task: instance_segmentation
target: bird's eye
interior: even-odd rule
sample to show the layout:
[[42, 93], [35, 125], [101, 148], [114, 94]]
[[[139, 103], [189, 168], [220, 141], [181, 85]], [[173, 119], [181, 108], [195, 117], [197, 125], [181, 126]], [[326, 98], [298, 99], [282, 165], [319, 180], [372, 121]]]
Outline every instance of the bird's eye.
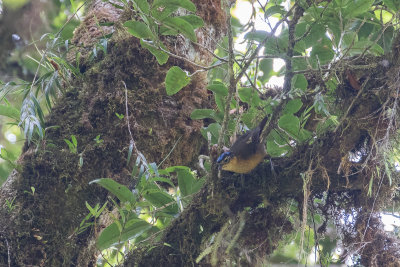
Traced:
[[224, 163], [228, 163], [230, 161], [230, 157], [225, 157], [223, 161]]

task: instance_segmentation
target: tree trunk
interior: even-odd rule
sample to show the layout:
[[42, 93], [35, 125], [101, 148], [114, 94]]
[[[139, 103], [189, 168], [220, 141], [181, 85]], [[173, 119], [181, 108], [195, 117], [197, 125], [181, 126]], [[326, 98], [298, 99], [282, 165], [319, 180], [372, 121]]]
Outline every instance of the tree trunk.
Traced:
[[[109, 177], [132, 188], [134, 184], [126, 164], [130, 145], [134, 144], [149, 162], [164, 162], [165, 166], [176, 165], [193, 166], [205, 142], [199, 133], [202, 123], [190, 119], [192, 109], [210, 107], [205, 87], [205, 73], [195, 75], [190, 85], [174, 96], [167, 96], [164, 87], [165, 74], [171, 66], [176, 65], [193, 73], [197, 67], [179, 57], [170, 57], [167, 64], [160, 66], [152, 55], [140, 46], [138, 39], [129, 36], [120, 24], [134, 15], [127, 11], [121, 12], [100, 1], [93, 4], [80, 29], [75, 32], [74, 43], [87, 46], [81, 49], [83, 62], [81, 66], [82, 76], [75, 79], [45, 121], [48, 128], [45, 140], [37, 146], [26, 146], [16, 168], [0, 190], [0, 264], [54, 266], [94, 266], [97, 252], [94, 244], [100, 230], [108, 224], [101, 222], [92, 230], [78, 235], [75, 231], [88, 212], [85, 206], [85, 200], [92, 206], [106, 202], [107, 192], [98, 186], [87, 184], [92, 180], [103, 177]], [[147, 245], [140, 245], [125, 258], [124, 266], [214, 266], [234, 264], [248, 266], [262, 265], [264, 260], [275, 250], [286, 234], [293, 232], [296, 226], [288, 218], [292, 200], [298, 203], [299, 216], [305, 228], [307, 210], [319, 210], [326, 218], [316, 233], [323, 232], [328, 222], [338, 222], [345, 211], [357, 210], [353, 223], [342, 227], [341, 232], [349, 234], [342, 239], [349, 253], [359, 253], [365, 266], [399, 266], [399, 243], [384, 232], [376, 211], [391, 200], [390, 196], [399, 180], [398, 174], [393, 174], [391, 185], [388, 179], [372, 179], [375, 169], [364, 165], [366, 161], [382, 168], [383, 157], [380, 149], [388, 144], [390, 135], [395, 131], [396, 120], [387, 116], [387, 112], [398, 108], [398, 95], [400, 66], [397, 58], [365, 56], [338, 61], [331, 69], [341, 82], [334, 93], [340, 102], [331, 104], [344, 111], [335, 128], [327, 130], [311, 143], [296, 144], [291, 154], [262, 164], [248, 175], [219, 174], [215, 167], [204, 187], [194, 197], [192, 203], [164, 230], [162, 238]], [[165, 38], [164, 43], [173, 53], [202, 65], [210, 64], [213, 56], [206, 50], [213, 51], [226, 29], [226, 16], [219, 0], [196, 0], [197, 13], [206, 23], [205, 29], [196, 32], [198, 41], [205, 49], [178, 36]], [[115, 22], [115, 32], [109, 44], [107, 54], [99, 55], [93, 63], [88, 60], [93, 42], [101, 33], [93, 17]], [[306, 73], [309, 88], [327, 88], [320, 78], [320, 70]], [[74, 134], [78, 142], [78, 153], [71, 153], [63, 139], [70, 139]], [[313, 105], [314, 96], [311, 92], [302, 99], [305, 108]], [[318, 205], [312, 200], [327, 194], [324, 205]], [[373, 195], [379, 191], [379, 197], [371, 198], [367, 187], [372, 180]], [[351, 160], [348, 154], [360, 152], [360, 160]], [[394, 41], [393, 55], [398, 55], [398, 41]], [[310, 130], [315, 130], [311, 118], [306, 126]], [[104, 142], [98, 144], [93, 140], [99, 135]], [[278, 127], [276, 118], [268, 127]], [[286, 84], [290, 90], [291, 72]], [[124, 114], [124, 119], [119, 119], [116, 114]], [[303, 12], [295, 9], [294, 16]]]

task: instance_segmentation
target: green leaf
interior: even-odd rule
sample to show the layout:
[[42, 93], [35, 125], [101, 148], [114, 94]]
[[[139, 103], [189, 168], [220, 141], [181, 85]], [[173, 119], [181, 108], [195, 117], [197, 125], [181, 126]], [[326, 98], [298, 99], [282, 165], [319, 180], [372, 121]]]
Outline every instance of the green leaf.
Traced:
[[384, 55], [384, 50], [380, 45], [376, 44], [374, 44], [368, 51], [375, 55], [380, 56], [380, 55]]
[[292, 99], [294, 100], [290, 100], [286, 105], [283, 111], [283, 114], [293, 114], [299, 111], [303, 104], [301, 100], [302, 99]]
[[316, 94], [314, 98], [314, 108], [318, 115], [319, 114], [324, 114], [326, 116], [330, 116], [330, 114], [328, 110], [327, 109], [325, 102], [324, 96], [320, 95], [322, 94]]
[[153, 205], [158, 208], [164, 208], [161, 210], [165, 213], [172, 215], [176, 215], [178, 212], [178, 207], [174, 199], [168, 194], [164, 192], [157, 190], [149, 190], [145, 192], [144, 191], [143, 196], [144, 198]]
[[213, 92], [222, 96], [227, 96], [228, 94], [228, 88], [222, 83], [215, 83], [213, 84], [209, 85], [208, 84], [207, 89]]
[[113, 223], [103, 230], [98, 239], [96, 243], [97, 248], [101, 251], [110, 247], [114, 245], [122, 243], [140, 236], [145, 232], [153, 227], [152, 225], [145, 221], [139, 218], [135, 218], [128, 221], [121, 231], [120, 230], [117, 223]]
[[193, 29], [199, 28], [204, 26], [204, 22], [203, 21], [199, 16], [194, 15], [190, 14], [192, 15], [180, 16], [178, 17], [186, 21], [191, 25]]
[[308, 25], [308, 27], [312, 27], [309, 32], [307, 36], [304, 39], [306, 48], [308, 48], [315, 45], [316, 43], [317, 45], [324, 36], [325, 38], [326, 33], [326, 29], [324, 25], [319, 24], [315, 24], [311, 26], [307, 23]]
[[259, 112], [258, 109], [258, 108], [262, 108], [259, 106], [252, 106], [254, 107], [249, 107], [251, 108], [246, 111], [248, 112], [243, 113], [241, 117], [241, 121], [249, 128], [254, 128], [258, 125], [254, 125], [255, 121], [254, 122], [254, 118], [258, 117]]
[[245, 34], [244, 39], [256, 41], [261, 43], [261, 42], [269, 36], [271, 36], [271, 34], [269, 32], [260, 30], [256, 30], [256, 31], [249, 32]]
[[334, 55], [334, 53], [331, 47], [326, 46], [328, 45], [316, 44], [318, 45], [314, 46], [311, 52], [311, 59], [313, 59], [316, 63], [317, 58], [319, 59], [320, 63], [321, 64], [325, 64], [331, 61]]
[[121, 184], [120, 184], [113, 180], [109, 178], [100, 178], [102, 179], [97, 179], [90, 182], [89, 183], [89, 184], [96, 183], [100, 185], [109, 191], [113, 194], [122, 202], [128, 202], [132, 203], [135, 202], [135, 198], [132, 192], [125, 186]]
[[174, 12], [179, 8], [176, 6], [163, 7], [165, 6], [157, 8], [152, 8], [151, 13], [153, 17], [160, 21], [162, 21], [166, 18], [170, 16], [173, 12]]
[[0, 152], [1, 158], [5, 159], [6, 160], [10, 163], [11, 163], [16, 160], [17, 160], [17, 156], [15, 156], [12, 152], [7, 150], [8, 149], [2, 148], [1, 148]]
[[76, 149], [77, 146], [77, 140], [75, 136], [76, 135], [71, 135], [71, 139], [73, 144]]
[[[75, 137], [75, 142], [72, 137], [72, 142], [67, 139], [64, 139], [64, 140], [67, 144], [71, 153], [77, 153], [77, 142]], [[73, 136], [72, 134], [71, 137]]]
[[272, 75], [273, 69], [273, 59], [262, 59], [259, 64], [259, 68], [263, 73], [263, 75], [261, 76], [259, 76], [260, 81], [263, 83], [267, 82]]
[[300, 90], [305, 91], [307, 90], [308, 82], [304, 75], [302, 74], [296, 74], [292, 79], [292, 88], [297, 89], [302, 89]]
[[367, 12], [371, 7], [375, 0], [355, 0], [353, 1], [349, 1], [348, 5], [344, 8], [343, 13], [344, 18], [354, 18], [363, 13]]
[[[140, 42], [141, 46], [149, 50], [156, 58], [159, 64], [161, 65], [165, 64], [168, 60], [169, 56], [168, 54], [148, 44], [141, 39]], [[161, 44], [161, 46], [164, 50], [168, 50], [164, 47], [165, 46]]]
[[384, 161], [384, 163], [385, 171], [388, 177], [390, 187], [392, 184], [392, 172], [393, 168], [391, 165], [390, 167], [387, 161]]
[[299, 118], [291, 114], [286, 114], [282, 116], [281, 117], [278, 123], [279, 127], [285, 131], [297, 140], [300, 130], [300, 122]]
[[[44, 125], [44, 115], [41, 107], [40, 104], [37, 99], [34, 95], [31, 95], [31, 99], [33, 102], [37, 112], [37, 114], [40, 120], [40, 125]], [[40, 130], [41, 132], [41, 129]]]
[[258, 105], [261, 100], [259, 96], [257, 90], [256, 92], [253, 88], [247, 87], [242, 87], [238, 89], [238, 93], [240, 100], [249, 104], [256, 105]]
[[149, 164], [149, 169], [150, 173], [155, 174], [157, 176], [159, 176], [157, 164], [154, 162], [153, 162]]
[[70, 150], [72, 151], [74, 148], [73, 144], [67, 139], [64, 139], [64, 140], [67, 144]]
[[284, 136], [283, 134], [279, 134], [276, 130], [273, 130], [267, 137], [267, 153], [272, 157], [279, 157], [283, 155], [287, 154], [290, 148], [288, 145], [288, 140], [283, 138]]
[[171, 29], [169, 27], [161, 25], [159, 29], [159, 33], [162, 35], [170, 35], [175, 36], [179, 34], [178, 31]]
[[265, 51], [264, 53], [268, 55], [283, 55], [286, 53], [288, 46], [288, 30], [284, 29], [281, 34], [277, 37], [275, 36], [271, 36], [267, 41], [265, 45]]
[[[342, 48], [347, 48], [354, 45], [354, 43], [358, 41], [358, 36], [357, 32], [351, 31], [350, 31], [343, 34], [342, 43]], [[370, 33], [370, 28], [369, 31]]]
[[222, 126], [218, 123], [211, 123], [208, 127], [204, 127], [201, 131], [202, 134], [205, 139], [208, 140], [208, 138], [207, 133], [210, 132], [211, 136], [211, 142], [212, 144], [216, 144], [218, 142], [219, 134], [221, 127]]
[[138, 38], [151, 39], [155, 38], [149, 27], [144, 23], [138, 21], [134, 21], [130, 20], [132, 21], [127, 21], [122, 25], [125, 27], [126, 27], [129, 33]]
[[375, 176], [371, 176], [369, 183], [367, 194], [368, 197], [369, 195], [369, 198], [372, 194], [372, 188], [374, 177]]
[[0, 105], [0, 115], [8, 117], [13, 119], [18, 120], [20, 119], [20, 111], [17, 109], [9, 105]]
[[400, 1], [398, 0], [385, 0], [383, 1], [385, 5], [393, 11], [397, 13], [400, 8]]
[[386, 53], [390, 51], [391, 51], [392, 43], [392, 42], [394, 38], [394, 34], [395, 32], [394, 27], [388, 27], [385, 31], [381, 40], [382, 40], [382, 45]]
[[219, 111], [222, 112], [224, 111], [225, 107], [225, 97], [221, 96], [223, 95], [218, 94], [214, 94], [215, 101], [217, 105]]
[[189, 84], [190, 80], [190, 79], [187, 75], [182, 69], [177, 66], [172, 66], [168, 71], [165, 81], [166, 87], [166, 91], [168, 95], [173, 95], [180, 91], [183, 87]]
[[178, 8], [180, 7], [192, 12], [196, 12], [196, 6], [189, 0], [155, 0], [153, 4], [153, 8], [155, 9], [172, 8], [170, 7]]
[[149, 15], [150, 8], [147, 0], [134, 0], [134, 1], [137, 5], [140, 10], [141, 11], [147, 15]]
[[77, 6], [74, 0], [70, 0], [71, 6], [74, 12], [76, 12], [77, 8]]
[[296, 38], [299, 38], [303, 36], [306, 32], [309, 26], [310, 26], [309, 23], [305, 22], [301, 22], [301, 23], [296, 24], [295, 30], [295, 34]]
[[312, 137], [312, 133], [309, 131], [305, 129], [300, 129], [300, 131], [298, 135], [297, 139], [299, 142], [303, 142], [308, 140]]
[[186, 166], [170, 166], [172, 167], [168, 167], [163, 170], [161, 170], [160, 171], [161, 174], [161, 171], [164, 171], [168, 173], [175, 172], [181, 170], [186, 170], [190, 171], [190, 168]]
[[127, 166], [129, 165], [131, 156], [132, 156], [134, 146], [134, 142], [132, 141], [131, 140], [128, 150], [127, 162]]
[[185, 170], [179, 170], [178, 173], [178, 183], [180, 191], [183, 196], [187, 196], [197, 192], [202, 186], [204, 182], [204, 180], [200, 179], [196, 179], [189, 171]]
[[357, 42], [353, 45], [349, 51], [349, 54], [352, 55], [358, 55], [362, 53], [367, 49], [365, 48], [371, 47], [367, 50], [370, 54], [371, 53], [374, 55], [383, 55], [384, 51], [382, 47], [369, 40], [364, 40], [366, 41], [361, 41]]
[[162, 177], [154, 177], [152, 178], [151, 178], [147, 181], [152, 182], [161, 182], [169, 184], [172, 188], [175, 188], [175, 186], [170, 179]]
[[211, 118], [213, 119], [215, 116], [215, 111], [212, 109], [195, 109], [191, 114], [190, 116], [192, 120], [196, 120], [200, 119]]
[[285, 14], [286, 12], [284, 8], [285, 7], [279, 6], [273, 6], [269, 8], [265, 11], [264, 16], [265, 19], [271, 16], [271, 15], [278, 14], [276, 13], [283, 15], [281, 14]]
[[183, 19], [179, 17], [168, 17], [163, 21], [167, 26], [171, 27], [181, 33], [192, 41], [195, 42], [197, 42], [197, 38], [193, 28], [191, 24], [184, 19]]
[[327, 18], [327, 22], [326, 23], [330, 32], [332, 33], [334, 38], [333, 43], [334, 41], [335, 45], [339, 45], [339, 42], [341, 38], [342, 32], [342, 30], [340, 26], [340, 23], [337, 23], [338, 19], [337, 17], [332, 17], [334, 18]]
[[297, 58], [293, 58], [292, 61], [293, 70], [297, 71], [300, 70], [306, 70], [308, 68], [308, 64], [307, 60], [303, 57], [299, 57]]
[[385, 24], [391, 21], [393, 17], [392, 13], [389, 12], [384, 10], [375, 10], [374, 13], [376, 18], [384, 24]]
[[79, 161], [78, 167], [79, 165], [80, 169], [83, 165], [83, 159], [82, 154], [80, 154]]
[[90, 211], [91, 215], [93, 215], [95, 217], [97, 214], [98, 203], [97, 205], [97, 209], [96, 207], [94, 208], [93, 209], [87, 201], [85, 201], [85, 204], [89, 211]]

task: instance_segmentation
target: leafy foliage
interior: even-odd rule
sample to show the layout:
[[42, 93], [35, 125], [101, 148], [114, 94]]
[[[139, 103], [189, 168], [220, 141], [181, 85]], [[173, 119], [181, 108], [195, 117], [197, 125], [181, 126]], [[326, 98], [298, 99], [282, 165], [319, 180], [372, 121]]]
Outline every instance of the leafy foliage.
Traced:
[[75, 136], [76, 135], [71, 135], [71, 141], [67, 139], [64, 139], [64, 140], [67, 144], [71, 153], [77, 154], [77, 140]]
[[[194, 14], [173, 16], [174, 12], [180, 8], [192, 13], [196, 12], [196, 7], [191, 1], [187, 0], [182, 1], [170, 0], [165, 0], [155, 1], [151, 4], [142, 0], [132, 1], [136, 12], [139, 14], [142, 21], [131, 20], [123, 23], [129, 33], [138, 38], [140, 38], [140, 42], [142, 46], [150, 51], [156, 58], [159, 64], [164, 65], [171, 54], [161, 41], [159, 35], [176, 35], [180, 34], [192, 41], [196, 43], [197, 39], [194, 29], [202, 27], [204, 23], [202, 19]], [[174, 95], [190, 82], [189, 76], [177, 66], [173, 66], [168, 72], [165, 80], [167, 95]]]
[[[246, 46], [245, 51], [235, 50], [232, 55], [228, 53], [230, 45], [227, 37], [215, 52], [215, 61], [211, 67], [203, 67], [196, 62], [185, 61], [202, 71], [209, 70], [210, 83], [207, 88], [215, 105], [214, 109], [194, 109], [191, 114], [191, 120], [206, 120], [206, 125], [200, 132], [213, 146], [221, 140], [229, 147], [229, 137], [255, 127], [261, 119], [267, 116], [272, 118], [265, 137], [267, 154], [273, 158], [289, 158], [296, 149], [304, 145], [315, 146], [322, 136], [334, 133], [343, 125], [349, 112], [354, 111], [351, 104], [347, 111], [341, 109], [337, 102], [346, 102], [346, 96], [338, 94], [349, 83], [354, 90], [350, 93], [354, 99], [362, 95], [364, 77], [352, 85], [349, 77], [353, 77], [351, 73], [345, 77], [338, 75], [351, 66], [343, 66], [343, 60], [352, 57], [353, 63], [367, 55], [375, 59], [391, 51], [393, 39], [397, 30], [399, 4], [394, 0], [376, 1], [372, 0], [294, 1], [277, 1], [260, 2], [252, 1], [253, 14], [248, 24], [242, 26], [234, 17], [231, 21], [234, 34], [246, 31], [243, 36]], [[205, 178], [198, 178], [188, 167], [176, 166], [160, 170], [155, 162], [149, 164], [139, 151], [135, 164], [131, 165], [131, 158], [134, 153], [134, 145], [131, 141], [128, 152], [127, 167], [132, 169], [132, 178], [135, 182], [133, 190], [109, 178], [103, 178], [90, 182], [102, 186], [118, 199], [112, 201], [119, 214], [110, 216], [114, 221], [101, 233], [97, 242], [97, 248], [102, 250], [114, 247], [120, 252], [132, 244], [145, 243], [151, 244], [149, 240], [160, 240], [161, 233], [188, 205], [192, 197], [203, 185]], [[45, 138], [44, 119], [45, 105], [49, 111], [71, 76], [80, 76], [78, 55], [76, 67], [51, 51], [60, 47], [61, 39], [57, 34], [45, 36], [49, 38], [48, 49], [38, 64], [38, 78], [31, 83], [4, 83], [0, 94], [6, 104], [0, 106], [0, 114], [15, 120], [23, 129], [28, 142]], [[196, 30], [204, 25], [203, 20], [195, 14], [196, 7], [190, 0], [136, 0], [128, 1], [124, 0], [125, 7], [133, 7], [135, 18], [123, 24], [128, 33], [139, 39], [141, 46], [154, 55], [160, 65], [165, 65], [170, 57], [183, 58], [172, 53], [163, 42], [163, 36], [182, 36], [190, 45], [197, 42]], [[287, 236], [277, 253], [285, 254], [284, 249], [292, 250], [285, 255], [295, 262], [305, 261], [307, 255], [297, 256], [302, 252], [309, 255], [313, 246], [318, 249], [318, 242], [327, 244], [325, 250], [318, 251], [321, 265], [329, 265], [334, 259], [328, 238], [318, 241], [317, 231], [309, 226], [323, 223], [319, 214], [307, 213], [307, 198], [303, 207], [302, 235]], [[386, 152], [382, 165], [376, 164], [368, 181], [368, 197], [374, 196], [377, 178], [386, 176], [390, 187], [396, 179], [393, 169], [398, 163], [398, 152], [396, 148]], [[195, 72], [190, 74], [178, 66], [172, 66], [166, 74], [165, 87], [167, 95], [173, 96], [189, 84]], [[106, 204], [93, 207], [86, 203], [89, 212], [75, 232], [79, 234], [95, 224], [96, 219], [105, 211]], [[23, 89], [23, 99], [20, 111], [8, 104], [6, 97], [11, 88]], [[343, 160], [337, 172], [343, 171], [345, 178], [349, 179], [352, 158], [346, 154], [364, 154], [360, 151], [340, 151]], [[102, 38], [92, 51], [91, 60], [97, 57], [99, 51], [107, 52], [108, 38]], [[77, 139], [71, 134], [71, 140], [64, 139], [71, 153], [78, 154]], [[308, 196], [308, 178], [313, 174], [299, 173], [304, 179], [304, 197]], [[255, 26], [254, 19], [261, 15], [266, 26], [261, 30]], [[1, 155], [3, 159], [13, 162], [12, 154], [3, 149]], [[279, 77], [284, 81], [275, 87], [271, 85], [272, 79]], [[314, 166], [319, 172], [322, 168], [318, 157]], [[304, 235], [308, 236], [308, 247], [303, 249]], [[328, 181], [328, 192], [330, 182], [326, 171], [320, 175]], [[279, 70], [274, 66], [280, 61], [285, 63]], [[7, 203], [10, 212], [14, 209], [12, 200]], [[94, 140], [99, 146], [102, 142], [99, 135]], [[323, 196], [319, 202], [328, 202], [328, 196]], [[204, 251], [203, 256], [212, 253], [210, 249]], [[115, 113], [121, 121], [125, 115]], [[288, 205], [290, 209], [297, 210], [298, 206]], [[82, 151], [79, 166], [83, 166]], [[387, 108], [387, 113], [394, 113], [393, 109]], [[212, 237], [217, 239], [223, 235], [217, 234]], [[227, 57], [233, 62], [229, 67]], [[76, 9], [75, 3], [71, 1], [72, 8]], [[349, 212], [339, 207], [340, 212]]]
[[[132, 174], [138, 182], [132, 191], [125, 186], [109, 178], [102, 178], [90, 182], [98, 184], [106, 189], [118, 198], [120, 204], [115, 203], [118, 210], [119, 218], [114, 218], [114, 222], [103, 231], [97, 241], [97, 247], [101, 250], [114, 246], [121, 248], [127, 241], [142, 242], [151, 235], [155, 235], [159, 237], [162, 231], [189, 203], [192, 196], [200, 189], [204, 182], [204, 178], [199, 179], [192, 173], [188, 167], [179, 166], [171, 167], [161, 170], [160, 171], [154, 163], [148, 164], [143, 156], [139, 156], [136, 161]], [[178, 183], [177, 188], [172, 181], [172, 177], [177, 177]], [[167, 190], [164, 185], [168, 185], [171, 189]]]

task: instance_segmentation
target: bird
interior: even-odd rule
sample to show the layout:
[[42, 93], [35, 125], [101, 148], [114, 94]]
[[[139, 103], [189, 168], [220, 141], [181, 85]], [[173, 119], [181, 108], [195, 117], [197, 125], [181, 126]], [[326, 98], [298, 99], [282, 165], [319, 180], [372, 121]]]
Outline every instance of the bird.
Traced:
[[260, 142], [260, 136], [266, 123], [268, 120], [268, 116], [261, 121], [257, 127], [253, 129], [248, 131], [239, 137], [234, 143], [228, 151], [224, 152], [218, 157], [217, 162], [220, 166], [222, 170], [243, 174], [251, 172], [267, 155], [267, 153], [265, 149], [265, 145]]

